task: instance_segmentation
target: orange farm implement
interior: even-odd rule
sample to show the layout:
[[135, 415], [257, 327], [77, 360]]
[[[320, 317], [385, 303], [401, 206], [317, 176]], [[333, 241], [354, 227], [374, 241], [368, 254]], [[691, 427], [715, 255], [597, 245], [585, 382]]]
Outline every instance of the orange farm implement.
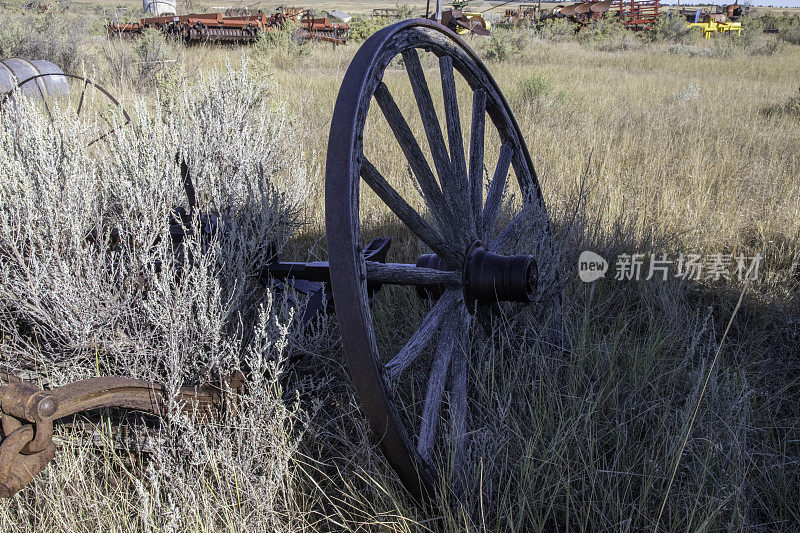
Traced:
[[660, 15], [664, 13], [660, 8], [660, 0], [591, 0], [577, 3], [555, 6], [552, 10], [543, 8], [540, 4], [520, 4], [518, 8], [513, 8], [506, 9], [502, 23], [516, 25], [529, 25], [549, 19], [566, 19], [583, 26], [602, 19], [617, 18], [626, 28], [634, 30], [652, 29], [653, 25]]
[[[601, 1], [591, 1], [554, 7], [551, 17], [556, 18], [567, 18], [579, 24], [586, 25], [593, 21], [609, 17], [616, 17], [626, 27], [633, 30], [652, 29], [654, 23], [663, 12], [660, 8], [660, 0], [605, 0]], [[545, 16], [541, 18], [550, 18]]]
[[349, 28], [347, 24], [333, 24], [327, 17], [315, 18], [310, 11], [291, 10], [268, 15], [262, 12], [240, 16], [225, 16], [221, 13], [192, 14], [143, 18], [137, 22], [127, 23], [108, 23], [107, 28], [108, 33], [113, 36], [134, 37], [139, 35], [148, 28], [153, 28], [180, 39], [187, 43], [206, 42], [253, 42], [258, 39], [260, 33], [284, 28], [288, 21], [297, 25], [297, 36], [303, 39], [316, 39], [341, 44], [345, 44]]
[[633, 0], [627, 1], [619, 0], [614, 2], [614, 6], [617, 10], [617, 14], [620, 20], [626, 27], [634, 29], [651, 29], [662, 12], [660, 12], [660, 0]]

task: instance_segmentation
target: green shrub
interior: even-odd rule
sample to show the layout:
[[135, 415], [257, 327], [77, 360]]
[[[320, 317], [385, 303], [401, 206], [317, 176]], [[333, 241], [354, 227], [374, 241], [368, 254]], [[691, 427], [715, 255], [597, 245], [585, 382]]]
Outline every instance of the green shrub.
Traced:
[[800, 45], [800, 25], [794, 25], [787, 28], [782, 29], [779, 33], [779, 37], [781, 40], [791, 44]]
[[147, 79], [157, 76], [161, 73], [174, 58], [173, 56], [174, 50], [164, 34], [158, 29], [151, 28], [145, 30], [141, 36], [135, 43], [134, 48], [140, 67], [140, 78]]
[[525, 48], [526, 44], [525, 34], [518, 31], [508, 29], [499, 29], [493, 32], [488, 42], [488, 45], [484, 53], [486, 59], [490, 61], [502, 62], [514, 55], [519, 53]]
[[397, 14], [397, 18], [401, 20], [409, 19], [414, 17], [412, 9], [409, 5], [405, 4], [396, 4]]
[[767, 31], [774, 32], [779, 30], [779, 23], [777, 18], [772, 12], [768, 12], [758, 18], [762, 25], [764, 30]]
[[800, 117], [800, 86], [797, 91], [793, 97], [791, 97], [787, 106], [791, 113], [793, 113], [796, 117]]
[[522, 79], [518, 84], [518, 88], [519, 96], [525, 100], [534, 100], [547, 95], [553, 92], [553, 88], [550, 82], [546, 79], [539, 75], [533, 74]]
[[664, 15], [660, 16], [654, 25], [653, 30], [649, 35], [653, 41], [662, 42], [680, 43], [687, 39], [692, 30], [689, 27], [685, 19], [679, 15], [674, 14], [670, 15]]
[[772, 55], [784, 49], [785, 47], [785, 42], [773, 37], [765, 36], [755, 40], [749, 47], [749, 53], [752, 55]]
[[365, 40], [374, 33], [390, 23], [383, 17], [372, 18], [370, 17], [354, 16], [349, 23], [349, 31], [348, 38], [353, 41], [360, 42]]
[[742, 30], [742, 34], [752, 34], [756, 35], [764, 32], [765, 26], [764, 20], [761, 18], [747, 16], [742, 18], [738, 21], [741, 23]]
[[0, 57], [4, 58], [16, 55], [12, 52], [16, 47], [19, 40], [19, 30], [16, 24], [14, 24], [13, 20], [8, 20], [7, 22], [0, 26]]
[[758, 18], [759, 19], [765, 30], [774, 33], [781, 33], [787, 31], [796, 26], [800, 26], [800, 15], [790, 15], [787, 11], [780, 15], [776, 15], [773, 13], [769, 12]]
[[252, 63], [256, 70], [263, 72], [270, 71], [273, 67], [282, 68], [291, 68], [297, 58], [303, 57], [310, 53], [310, 47], [307, 39], [301, 38], [298, 34], [299, 25], [288, 21], [283, 27], [260, 33], [258, 38], [253, 46], [251, 56]]
[[793, 118], [800, 119], [800, 86], [795, 94], [789, 97], [787, 101], [781, 108], [782, 114], [793, 117]]
[[101, 78], [105, 83], [119, 84], [123, 86], [129, 83], [138, 89], [155, 87], [165, 90], [178, 77], [181, 70], [181, 63], [178, 59], [181, 49], [157, 29], [147, 29], [139, 38], [132, 42], [112, 38], [101, 50], [101, 56], [105, 61], [105, 69]]
[[269, 56], [276, 53], [290, 56], [303, 55], [309, 52], [307, 48], [297, 37], [298, 24], [291, 22], [285, 22], [282, 28], [261, 32], [253, 48], [254, 55], [257, 57]]
[[609, 18], [596, 21], [581, 29], [577, 34], [578, 41], [584, 44], [592, 45], [598, 49], [606, 51], [625, 50], [632, 48], [636, 42], [636, 37], [628, 30], [616, 19]]
[[560, 19], [549, 19], [539, 26], [538, 31], [541, 38], [549, 40], [559, 42], [570, 40], [574, 38], [577, 29], [577, 25], [568, 19], [564, 18]]
[[788, 111], [796, 117], [800, 119], [800, 86], [795, 95], [789, 99], [787, 106]]
[[735, 41], [732, 36], [716, 35], [712, 42], [712, 46], [714, 57], [725, 58], [729, 58], [741, 52], [741, 48]]
[[42, 15], [25, 16], [17, 20], [11, 19], [4, 21], [0, 28], [0, 57], [4, 58], [16, 56], [31, 59], [45, 59], [52, 62], [68, 73], [80, 73], [80, 68], [86, 57], [83, 47], [84, 36], [86, 32], [82, 22], [66, 18], [54, 9]]
[[741, 27], [741, 34], [731, 34], [729, 37], [734, 44], [746, 50], [751, 55], [771, 55], [782, 49], [784, 43], [772, 35], [764, 35], [765, 22], [763, 17], [744, 17], [740, 19]]
[[549, 79], [538, 74], [532, 74], [522, 78], [517, 83], [516, 90], [511, 93], [514, 101], [516, 105], [550, 106], [557, 103], [563, 103], [566, 99], [566, 94], [562, 91], [557, 89]]

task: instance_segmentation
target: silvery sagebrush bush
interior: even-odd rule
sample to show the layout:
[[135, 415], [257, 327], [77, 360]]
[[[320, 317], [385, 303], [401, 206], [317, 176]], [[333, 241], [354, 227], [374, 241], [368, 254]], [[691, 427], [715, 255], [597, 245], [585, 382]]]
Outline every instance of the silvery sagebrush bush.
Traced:
[[[271, 299], [256, 280], [259, 268], [289, 237], [310, 180], [294, 130], [281, 107], [270, 97], [269, 80], [252, 74], [244, 63], [181, 85], [168, 99], [136, 100], [129, 107], [133, 121], [89, 148], [86, 141], [110, 127], [88, 112], [80, 121], [72, 113], [56, 111], [52, 122], [37, 102], [21, 101], [0, 111], [0, 325], [3, 368], [54, 385], [100, 375], [118, 375], [160, 381], [174, 394], [182, 386], [247, 367], [253, 376], [234, 411], [207, 427], [183, 415], [177, 401], [172, 402], [145, 482], [136, 482], [145, 524], [177, 529], [195, 514], [209, 511], [196, 500], [198, 483], [212, 483], [220, 489], [220, 497], [246, 498], [261, 509], [287, 501], [289, 466], [301, 413], [281, 400], [279, 376], [290, 329], [276, 318]], [[199, 208], [223, 219], [221, 232], [207, 241], [191, 233], [181, 248], [173, 249], [167, 225], [172, 207], [187, 204], [175, 155], [188, 163], [197, 192]], [[258, 512], [253, 519], [268, 520], [280, 514]], [[119, 231], [119, 243], [112, 243], [112, 231]], [[94, 230], [97, 239], [86, 238]]]

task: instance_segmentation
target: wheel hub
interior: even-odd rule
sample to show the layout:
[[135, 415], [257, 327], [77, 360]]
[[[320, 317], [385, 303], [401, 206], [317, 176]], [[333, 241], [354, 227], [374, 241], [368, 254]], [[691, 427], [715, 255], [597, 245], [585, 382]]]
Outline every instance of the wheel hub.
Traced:
[[482, 241], [476, 240], [467, 251], [462, 271], [464, 300], [471, 313], [476, 304], [480, 305], [506, 301], [528, 303], [533, 300], [537, 284], [538, 270], [532, 255], [518, 255], [506, 256], [488, 251]]

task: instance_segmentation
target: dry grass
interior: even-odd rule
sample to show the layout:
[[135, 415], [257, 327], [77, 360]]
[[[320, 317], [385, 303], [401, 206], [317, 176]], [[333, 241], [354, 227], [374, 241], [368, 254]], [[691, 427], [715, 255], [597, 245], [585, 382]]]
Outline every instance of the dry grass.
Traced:
[[[263, 228], [243, 223], [245, 239], [220, 251], [219, 264], [234, 265], [220, 284], [201, 270], [182, 287], [162, 287], [153, 305], [126, 299], [136, 312], [127, 319], [147, 342], [135, 359], [118, 343], [99, 370], [133, 372], [178, 384], [214, 367], [256, 366], [261, 355], [300, 357], [295, 370], [266, 369], [244, 418], [207, 432], [176, 416], [160, 428], [166, 443], [159, 453], [139, 455], [87, 444], [78, 434], [65, 434], [56, 460], [36, 482], [13, 500], [0, 504], [0, 524], [22, 530], [424, 530], [652, 530], [688, 421], [742, 286], [739, 282], [579, 282], [574, 271], [578, 252], [589, 248], [609, 257], [623, 251], [764, 254], [761, 277], [748, 289], [711, 378], [660, 523], [665, 530], [796, 530], [800, 525], [800, 394], [798, 268], [800, 257], [800, 119], [790, 111], [800, 65], [800, 46], [786, 46], [764, 56], [732, 43], [689, 43], [712, 51], [704, 56], [665, 44], [637, 42], [629, 50], [601, 51], [599, 44], [554, 43], [524, 33], [505, 61], [489, 64], [522, 127], [559, 235], [565, 237], [563, 314], [568, 351], [556, 352], [531, 329], [534, 318], [525, 314], [499, 326], [496, 342], [485, 344], [486, 363], [473, 366], [471, 383], [477, 404], [493, 406], [472, 443], [476, 461], [484, 460], [461, 507], [442, 493], [443, 508], [431, 513], [416, 508], [370, 442], [345, 372], [334, 319], [308, 336], [280, 329], [287, 317], [274, 309], [269, 329], [247, 310], [266, 295], [234, 284], [258, 258], [240, 251], [295, 231], [286, 251], [301, 259], [324, 252], [322, 169], [330, 117], [341, 79], [356, 48], [314, 44], [300, 52], [205, 47], [174, 48], [175, 70], [142, 87], [118, 76], [102, 54], [133, 53], [130, 43], [87, 42], [89, 69], [111, 84], [129, 106], [143, 95], [136, 134], [148, 134], [146, 117], [165, 118], [163, 156], [132, 172], [142, 150], [131, 137], [122, 139], [109, 163], [98, 166], [87, 152], [69, 166], [89, 193], [72, 196], [63, 221], [55, 215], [56, 205], [22, 186], [46, 166], [48, 130], [31, 128], [28, 136], [45, 148], [21, 165], [9, 147], [1, 152], [9, 170], [0, 193], [4, 206], [32, 205], [38, 224], [23, 225], [30, 236], [54, 235], [49, 220], [81, 228], [80, 201], [112, 206], [123, 191], [139, 211], [113, 213], [147, 234], [157, 233], [179, 191], [173, 168], [166, 175], [158, 166], [177, 145], [213, 156], [200, 185], [218, 210], [235, 207], [234, 218], [250, 213], [245, 189], [227, 190], [226, 150], [249, 162], [273, 165], [276, 191], [304, 197], [298, 219]], [[238, 69], [241, 54], [251, 61], [249, 83], [268, 83], [266, 120], [244, 139], [233, 126], [235, 114], [219, 124], [210, 111], [192, 128], [158, 114], [163, 105], [198, 112], [187, 95], [201, 73], [230, 61]], [[103, 326], [113, 320], [97, 312], [84, 328], [68, 329], [70, 313], [63, 312], [54, 331], [66, 331], [46, 351], [9, 336], [12, 328], [4, 321], [4, 359], [14, 362], [24, 354], [63, 354], [63, 343], [106, 338]], [[85, 283], [41, 252], [40, 287], [61, 298], [55, 310], [73, 309]], [[364, 195], [365, 232], [392, 235], [397, 260], [410, 259], [418, 247], [372, 196]], [[393, 138], [376, 124], [365, 144], [403, 193], [414, 195]], [[396, 291], [376, 302], [376, 320], [407, 335], [423, 306]], [[157, 313], [182, 308], [158, 328], [176, 328], [183, 337], [166, 340], [144, 335]], [[177, 301], [200, 304], [213, 328], [184, 328], [187, 311]], [[210, 109], [218, 114], [243, 91], [233, 82]], [[77, 370], [56, 380], [97, 371], [90, 352], [82, 351]], [[46, 185], [53, 191], [68, 179], [50, 171]], [[398, 103], [412, 117], [412, 96], [398, 93]], [[262, 191], [261, 206], [285, 200]], [[469, 43], [485, 54], [490, 42], [474, 38]], [[402, 82], [401, 68], [388, 73], [389, 84]], [[10, 297], [2, 302], [3, 317], [13, 316]], [[243, 169], [245, 182], [256, 185], [261, 178]], [[114, 186], [114, 172], [122, 173], [126, 187]], [[20, 242], [9, 229], [2, 242]], [[20, 226], [7, 214], [6, 228]], [[164, 345], [167, 355], [150, 359]], [[397, 341], [382, 327], [387, 343]]]

